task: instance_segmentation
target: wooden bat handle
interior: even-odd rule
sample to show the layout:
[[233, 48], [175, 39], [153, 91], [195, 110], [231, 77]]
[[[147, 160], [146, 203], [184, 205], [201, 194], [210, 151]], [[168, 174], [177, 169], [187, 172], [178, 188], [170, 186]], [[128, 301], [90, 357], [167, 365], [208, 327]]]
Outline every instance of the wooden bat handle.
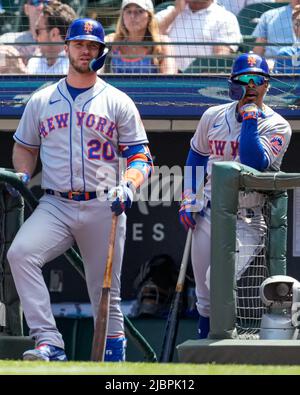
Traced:
[[114, 253], [114, 249], [116, 233], [117, 221], [118, 218], [114, 213], [112, 217], [112, 222], [109, 240], [108, 253], [105, 270], [103, 284], [103, 288], [111, 288], [112, 276], [112, 266]]

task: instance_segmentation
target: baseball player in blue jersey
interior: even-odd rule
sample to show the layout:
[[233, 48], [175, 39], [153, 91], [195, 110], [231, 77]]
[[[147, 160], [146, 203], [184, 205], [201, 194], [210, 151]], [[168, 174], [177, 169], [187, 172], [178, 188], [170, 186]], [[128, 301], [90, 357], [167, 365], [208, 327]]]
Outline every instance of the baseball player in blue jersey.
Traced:
[[[64, 342], [56, 326], [51, 309], [49, 294], [42, 275], [42, 268], [46, 262], [53, 260], [76, 242], [83, 258], [88, 290], [95, 319], [100, 296], [107, 255], [112, 216], [112, 211], [119, 216], [114, 253], [110, 308], [105, 357], [105, 361], [124, 361], [126, 342], [124, 334], [123, 316], [120, 307], [120, 277], [126, 230], [126, 209], [130, 208], [136, 188], [148, 177], [152, 168], [152, 161], [148, 146], [148, 140], [137, 108], [127, 95], [97, 77], [97, 71], [103, 66], [107, 52], [104, 40], [104, 31], [100, 23], [88, 18], [74, 20], [70, 26], [65, 39], [65, 48], [70, 64], [67, 77], [50, 86], [35, 93], [28, 102], [14, 136], [13, 163], [16, 170], [26, 182], [34, 171], [39, 151], [42, 164], [42, 187], [45, 192], [37, 208], [21, 227], [15, 238], [7, 255], [30, 332], [30, 336], [35, 339], [36, 348], [25, 352], [23, 358], [27, 360], [65, 361]], [[123, 173], [119, 178], [119, 167], [120, 158], [127, 163]]]
[[[186, 164], [193, 169], [186, 173], [191, 175], [184, 179], [184, 193], [179, 214], [181, 223], [187, 228], [193, 228], [191, 258], [196, 285], [197, 307], [200, 315], [199, 324], [199, 338], [206, 338], [209, 332], [210, 299], [209, 290], [210, 240], [210, 210], [211, 188], [211, 174], [212, 164], [217, 161], [236, 161], [261, 171], [278, 171], [290, 140], [291, 134], [291, 129], [287, 121], [263, 103], [264, 97], [268, 90], [270, 77], [268, 65], [265, 59], [253, 53], [239, 55], [234, 62], [229, 82], [229, 94], [233, 102], [209, 108], [203, 115], [192, 138]], [[262, 197], [254, 192], [246, 196], [240, 195], [240, 206], [245, 207], [258, 207], [250, 224], [247, 218], [237, 218], [237, 243], [241, 246], [246, 246], [245, 240], [251, 240], [251, 245], [255, 246], [258, 240], [257, 226], [265, 226], [261, 222], [261, 208], [263, 204]], [[207, 177], [207, 181], [204, 188], [204, 198], [200, 201], [195, 196], [196, 192], [203, 181], [196, 178], [196, 167], [203, 167]], [[238, 254], [237, 279], [248, 265], [249, 257]], [[197, 174], [204, 174], [199, 170]], [[197, 212], [194, 218], [193, 212]]]

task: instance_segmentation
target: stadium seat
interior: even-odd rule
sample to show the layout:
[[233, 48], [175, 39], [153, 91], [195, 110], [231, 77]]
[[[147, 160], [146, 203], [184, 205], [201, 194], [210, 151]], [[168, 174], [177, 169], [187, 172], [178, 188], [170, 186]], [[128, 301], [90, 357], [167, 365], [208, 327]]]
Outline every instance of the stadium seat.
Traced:
[[242, 9], [237, 16], [238, 21], [240, 26], [241, 34], [244, 36], [250, 36], [254, 30], [262, 14], [263, 13], [269, 10], [287, 5], [289, 2], [264, 2], [260, 3], [255, 3], [247, 6]]
[[226, 73], [226, 74], [230, 73], [234, 57], [232, 58], [228, 56], [224, 57], [218, 56], [219, 57], [212, 56], [208, 57], [204, 56], [202, 57], [197, 57], [184, 72], [185, 73]]

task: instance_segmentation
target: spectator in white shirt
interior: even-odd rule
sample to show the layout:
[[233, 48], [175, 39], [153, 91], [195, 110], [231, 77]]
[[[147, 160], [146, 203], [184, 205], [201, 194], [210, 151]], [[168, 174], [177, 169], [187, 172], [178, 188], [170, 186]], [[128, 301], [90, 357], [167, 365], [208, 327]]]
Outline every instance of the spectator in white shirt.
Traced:
[[[72, 7], [55, 0], [44, 6], [41, 14], [36, 22], [36, 29], [35, 31], [40, 51], [40, 56], [33, 57], [29, 60], [27, 68], [29, 74], [67, 74], [69, 63], [64, 50], [64, 43], [65, 37], [68, 27], [71, 23], [77, 17], [75, 12]], [[46, 43], [52, 43], [49, 45]]]
[[175, 6], [170, 6], [156, 14], [161, 34], [165, 34], [169, 36], [171, 42], [213, 43], [217, 42], [225, 45], [194, 45], [174, 45], [178, 69], [182, 72], [191, 64], [195, 57], [199, 56], [222, 55], [226, 55], [230, 54], [238, 49], [238, 45], [229, 45], [225, 43], [240, 43], [242, 39], [238, 22], [236, 16], [211, 0], [175, 0]]

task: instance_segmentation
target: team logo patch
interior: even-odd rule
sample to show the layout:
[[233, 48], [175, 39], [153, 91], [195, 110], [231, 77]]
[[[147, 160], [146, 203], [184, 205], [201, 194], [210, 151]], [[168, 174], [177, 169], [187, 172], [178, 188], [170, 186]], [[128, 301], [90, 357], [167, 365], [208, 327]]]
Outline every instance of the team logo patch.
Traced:
[[89, 34], [90, 33], [92, 32], [93, 28], [93, 24], [90, 22], [85, 22], [84, 27], [84, 31]]
[[285, 141], [283, 136], [279, 135], [276, 135], [272, 137], [270, 141], [271, 147], [271, 148], [273, 152], [276, 156], [280, 153], [284, 145], [284, 141]]
[[256, 63], [256, 59], [255, 57], [250, 55], [251, 56], [248, 56], [247, 62], [252, 68]]

